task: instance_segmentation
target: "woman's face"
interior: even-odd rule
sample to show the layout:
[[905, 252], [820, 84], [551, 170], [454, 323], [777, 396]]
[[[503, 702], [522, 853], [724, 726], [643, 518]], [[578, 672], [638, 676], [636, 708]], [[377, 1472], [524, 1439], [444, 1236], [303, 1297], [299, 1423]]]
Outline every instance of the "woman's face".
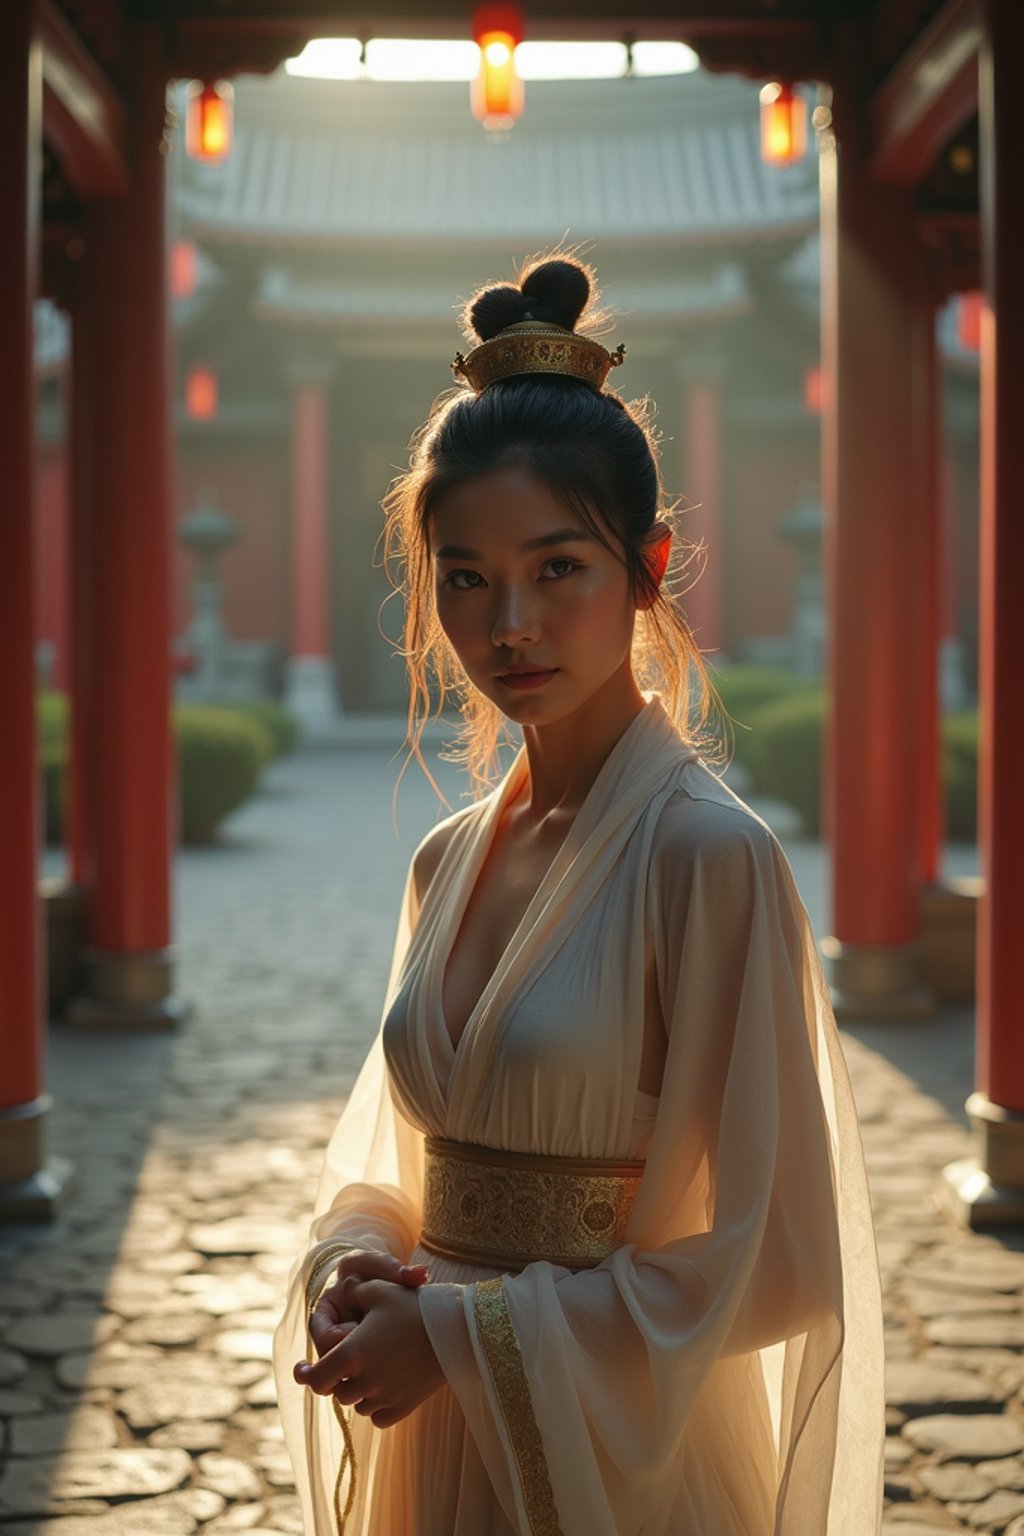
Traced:
[[561, 719], [582, 707], [615, 677], [631, 684], [630, 654], [636, 609], [626, 566], [573, 517], [547, 486], [522, 467], [509, 467], [466, 481], [441, 497], [431, 519], [430, 538], [439, 620], [470, 681], [509, 717], [522, 725], [539, 725]]

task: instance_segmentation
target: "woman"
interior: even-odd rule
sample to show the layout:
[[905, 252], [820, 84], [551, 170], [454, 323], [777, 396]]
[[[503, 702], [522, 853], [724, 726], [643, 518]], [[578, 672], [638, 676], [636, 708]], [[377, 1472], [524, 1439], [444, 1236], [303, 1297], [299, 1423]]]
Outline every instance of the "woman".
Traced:
[[[383, 1026], [328, 1148], [308, 1253], [296, 1265], [274, 1350], [281, 1406], [309, 1536], [874, 1536], [880, 1528], [883, 1419], [880, 1288], [863, 1159], [849, 1082], [812, 936], [787, 863], [772, 833], [704, 764], [689, 731], [711, 697], [696, 648], [664, 586], [670, 541], [652, 435], [641, 414], [602, 387], [615, 355], [573, 328], [592, 308], [590, 274], [579, 262], [550, 258], [471, 302], [468, 318], [481, 344], [454, 364], [467, 384], [436, 406], [388, 500], [390, 550], [404, 561], [413, 730], [428, 708], [427, 663], [462, 690], [469, 767], [484, 785], [502, 717], [521, 727], [524, 747], [494, 790], [440, 824], [418, 848], [410, 871]], [[641, 692], [652, 666], [663, 693]]]

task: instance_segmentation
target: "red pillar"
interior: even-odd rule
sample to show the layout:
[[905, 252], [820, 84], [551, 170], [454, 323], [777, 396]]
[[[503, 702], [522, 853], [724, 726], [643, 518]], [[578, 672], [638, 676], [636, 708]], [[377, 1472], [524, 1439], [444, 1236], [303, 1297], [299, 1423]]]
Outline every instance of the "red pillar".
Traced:
[[171, 857], [175, 834], [171, 730], [171, 515], [165, 261], [166, 68], [156, 26], [138, 26], [132, 35], [132, 184], [126, 196], [90, 205], [86, 222], [85, 298], [96, 337], [102, 337], [102, 362], [91, 375], [92, 463], [94, 677], [88, 749], [93, 755], [89, 784], [95, 813], [95, 877], [88, 899], [88, 981], [67, 1016], [78, 1027], [166, 1027], [179, 1021], [184, 1007], [172, 994]]
[[306, 738], [328, 733], [338, 713], [331, 649], [329, 609], [330, 575], [329, 488], [329, 367], [310, 361], [292, 369], [291, 546], [291, 587], [292, 641], [287, 671], [286, 698], [301, 720]]
[[939, 879], [944, 835], [944, 812], [940, 766], [939, 644], [942, 631], [942, 590], [944, 543], [944, 505], [941, 469], [942, 447], [940, 386], [936, 340], [936, 295], [930, 251], [919, 248], [918, 278], [912, 300], [911, 333], [913, 385], [911, 447], [914, 477], [912, 542], [916, 549], [917, 627], [909, 659], [918, 717], [913, 735], [914, 757], [912, 766], [918, 833], [917, 872], [922, 887], [934, 886]]
[[33, 345], [32, 307], [37, 283], [42, 134], [42, 55], [32, 36], [32, 7], [24, 0], [0, 8], [0, 205], [4, 225], [0, 248], [0, 356], [4, 361], [5, 386], [0, 392], [0, 441], [3, 453], [3, 513], [0, 517], [0, 655], [3, 661], [4, 746], [0, 756], [0, 1056], [0, 1215], [18, 1218], [51, 1215], [67, 1165], [46, 1164], [44, 1133], [50, 1100], [45, 1091], [41, 905], [37, 887], [41, 818], [35, 717], [34, 528], [35, 472]]
[[98, 370], [91, 311], [78, 292], [73, 310], [70, 403], [67, 433], [71, 466], [69, 519], [71, 671], [69, 737], [69, 778], [67, 844], [70, 885], [87, 892], [95, 879], [95, 799], [90, 782], [98, 760], [89, 735], [95, 721], [95, 619], [94, 615], [96, 540], [93, 518], [93, 487], [94, 395], [91, 384]]
[[849, 32], [838, 56], [834, 129], [822, 142], [823, 342], [827, 405], [823, 423], [823, 486], [826, 509], [825, 563], [830, 603], [831, 720], [826, 755], [826, 809], [832, 848], [833, 935], [824, 941], [837, 1013], [854, 1017], [918, 1014], [931, 1004], [917, 983], [915, 943], [920, 880], [915, 738], [918, 709], [914, 659], [920, 654], [921, 576], [916, 542], [913, 418], [921, 398], [921, 349], [914, 346], [921, 273], [914, 192], [869, 181], [865, 92], [857, 68], [858, 32]]
[[682, 606], [701, 651], [720, 651], [723, 641], [722, 599], [724, 547], [721, 531], [721, 411], [720, 386], [714, 364], [699, 372], [697, 363], [684, 372], [683, 423], [684, 456], [683, 467], [683, 488], [685, 496], [696, 505], [684, 514], [680, 526], [685, 540], [705, 547], [702, 555], [695, 557], [690, 576], [700, 576], [683, 595]]
[[1020, 765], [1024, 757], [1024, 715], [1020, 706], [1024, 656], [1024, 532], [1020, 512], [1024, 494], [1024, 446], [1020, 360], [1024, 343], [1024, 298], [1019, 279], [1024, 230], [1018, 185], [1024, 136], [1019, 104], [1020, 14], [1016, 0], [989, 0], [987, 37], [982, 50], [980, 85], [982, 260], [985, 301], [982, 324], [981, 375], [980, 633], [979, 658], [981, 724], [979, 830], [983, 889], [978, 916], [976, 1086], [966, 1105], [979, 1137], [979, 1157], [945, 1170], [962, 1219], [977, 1227], [1024, 1220], [1024, 1046], [1022, 1042], [1021, 959], [1024, 934], [1022, 883], [1024, 868], [1024, 806], [1020, 786]]

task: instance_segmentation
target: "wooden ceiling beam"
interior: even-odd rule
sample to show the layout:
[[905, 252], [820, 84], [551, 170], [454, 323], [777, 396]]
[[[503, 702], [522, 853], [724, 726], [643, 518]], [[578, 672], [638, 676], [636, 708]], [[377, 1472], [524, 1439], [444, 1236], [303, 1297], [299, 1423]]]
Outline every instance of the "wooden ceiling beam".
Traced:
[[978, 104], [978, 58], [984, 31], [983, 0], [950, 0], [918, 36], [876, 91], [870, 107], [874, 145], [871, 174], [879, 180], [907, 186], [920, 182], [955, 133], [976, 113]]
[[[528, 0], [527, 17], [528, 35], [548, 38], [597, 35], [620, 36], [624, 30], [645, 36], [679, 37], [696, 25], [702, 31], [772, 32], [791, 22], [816, 23], [821, 21], [821, 0], [678, 0], [576, 0]], [[179, 0], [167, 5], [167, 20], [187, 28], [207, 21], [242, 29], [252, 27], [353, 34], [459, 37], [467, 33], [470, 8], [459, 4], [432, 3], [428, 0], [357, 0], [356, 5], [332, 0], [220, 0], [215, 6], [208, 0]]]
[[[527, 22], [529, 40], [679, 40], [691, 44], [709, 70], [734, 70], [753, 76], [772, 75], [783, 69], [794, 79], [821, 78], [824, 65], [814, 0], [795, 0], [768, 10], [759, 0], [724, 4], [706, 0], [643, 0], [642, 8], [629, 11], [624, 0], [531, 0]], [[387, 0], [372, 9], [346, 11], [311, 0], [285, 7], [276, 0], [239, 0], [211, 15], [198, 0], [177, 9], [171, 29], [171, 52], [177, 74], [202, 76], [271, 71], [317, 36], [458, 38], [468, 35], [469, 11], [415, 5], [415, 0]]]
[[68, 185], [83, 199], [124, 194], [130, 182], [125, 146], [127, 118], [120, 97], [72, 26], [50, 0], [35, 0], [34, 23], [43, 58], [43, 134], [55, 154]]

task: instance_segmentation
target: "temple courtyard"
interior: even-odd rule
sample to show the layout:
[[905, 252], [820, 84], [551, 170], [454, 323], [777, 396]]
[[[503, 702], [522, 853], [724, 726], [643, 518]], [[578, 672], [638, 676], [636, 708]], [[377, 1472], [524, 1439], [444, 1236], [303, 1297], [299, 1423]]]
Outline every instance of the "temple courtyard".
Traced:
[[[177, 1536], [246, 1531], [255, 1536], [301, 1531], [276, 1413], [268, 1356], [287, 1271], [301, 1247], [323, 1145], [378, 1021], [401, 887], [410, 852], [438, 813], [433, 791], [413, 766], [392, 803], [398, 763], [378, 740], [304, 751], [271, 767], [259, 796], [229, 822], [218, 846], [179, 854], [176, 867], [180, 990], [195, 1009], [178, 1034], [87, 1036], [54, 1024], [50, 1038], [53, 1151], [74, 1160], [76, 1179], [56, 1224], [0, 1230], [0, 1533], [10, 1536]], [[868, 1159], [885, 1286], [888, 1345], [887, 1536], [933, 1536], [950, 1530], [1024, 1534], [1024, 1232], [979, 1235], [958, 1229], [935, 1197], [939, 1169], [970, 1149], [964, 1100], [973, 1087], [973, 1018], [961, 1007], [921, 1022], [843, 1026]], [[781, 807], [759, 806], [782, 837], [818, 933], [824, 932], [828, 868], [822, 844], [801, 839]], [[951, 849], [949, 872], [970, 872], [975, 850]], [[440, 765], [441, 782], [457, 806], [461, 785], [452, 767]]]

